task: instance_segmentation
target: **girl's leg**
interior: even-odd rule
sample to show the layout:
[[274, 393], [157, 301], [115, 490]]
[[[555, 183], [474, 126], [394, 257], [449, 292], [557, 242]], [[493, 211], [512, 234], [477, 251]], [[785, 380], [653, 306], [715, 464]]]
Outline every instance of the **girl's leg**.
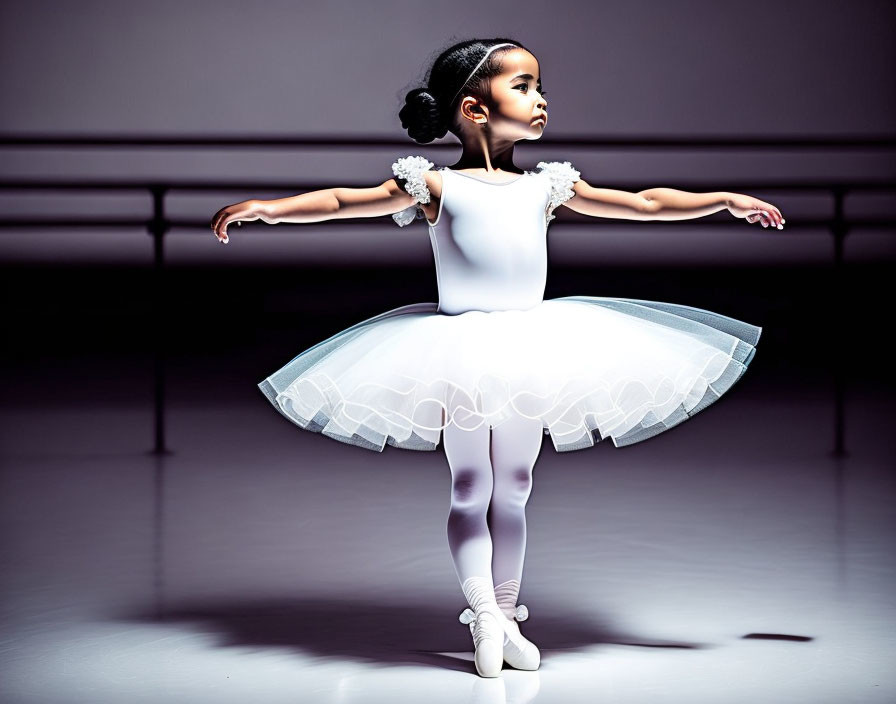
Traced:
[[544, 434], [541, 420], [515, 416], [492, 429], [491, 450], [491, 462], [494, 478], [494, 488], [488, 520], [493, 546], [493, 577], [499, 602], [507, 617], [512, 617], [521, 580], [526, 549], [527, 533], [525, 509], [532, 487], [532, 472], [541, 448]]
[[500, 673], [503, 660], [504, 618], [495, 597], [491, 566], [492, 544], [487, 522], [487, 513], [493, 487], [492, 469], [489, 457], [489, 425], [483, 424], [474, 430], [464, 430], [451, 423], [443, 429], [443, 441], [452, 476], [451, 504], [448, 521], [448, 539], [457, 574], [464, 594], [472, 609], [461, 614], [461, 622], [469, 624], [475, 647], [474, 661], [480, 676], [497, 677]]
[[451, 498], [447, 529], [449, 546], [458, 577], [462, 585], [471, 577], [482, 577], [492, 582], [492, 541], [487, 522], [487, 513], [493, 490], [493, 477], [489, 451], [489, 426], [484, 423], [476, 430], [464, 430], [451, 423], [443, 429], [443, 445], [452, 475]]

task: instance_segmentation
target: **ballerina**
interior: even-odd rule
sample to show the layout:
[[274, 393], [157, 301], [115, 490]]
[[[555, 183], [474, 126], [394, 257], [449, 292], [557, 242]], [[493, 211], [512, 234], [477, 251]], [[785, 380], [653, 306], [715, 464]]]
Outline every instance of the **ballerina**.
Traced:
[[753, 357], [762, 328], [715, 312], [674, 303], [583, 295], [545, 300], [548, 225], [560, 205], [588, 216], [646, 221], [697, 218], [725, 209], [748, 222], [783, 229], [784, 219], [777, 207], [748, 195], [727, 192], [693, 193], [662, 187], [634, 193], [591, 186], [568, 161], [539, 162], [533, 171], [515, 166], [512, 152], [517, 141], [539, 139], [548, 124], [547, 101], [536, 56], [516, 40], [500, 39], [462, 41], [444, 50], [429, 69], [426, 87], [410, 90], [399, 116], [410, 137], [422, 145], [451, 132], [461, 142], [462, 154], [452, 166], [438, 166], [420, 154], [400, 157], [392, 165], [393, 177], [371, 188], [331, 188], [274, 200], [250, 200], [227, 206], [215, 213], [210, 226], [219, 242], [229, 243], [228, 225], [245, 221], [312, 223], [343, 218], [391, 216], [402, 228], [425, 218], [434, 252], [439, 303], [414, 303], [364, 320], [305, 350], [258, 385], [281, 415], [303, 429], [379, 453], [388, 445], [402, 449], [435, 450], [442, 443], [452, 477], [447, 537], [458, 579], [469, 606], [459, 617], [472, 631], [476, 669], [483, 678], [499, 676], [504, 662], [519, 669], [538, 669], [541, 652], [518, 628], [529, 612], [518, 602], [527, 538], [525, 508], [532, 489], [532, 472], [546, 434], [557, 452], [586, 449], [609, 437], [616, 448], [640, 442], [677, 425], [719, 399], [742, 376]]

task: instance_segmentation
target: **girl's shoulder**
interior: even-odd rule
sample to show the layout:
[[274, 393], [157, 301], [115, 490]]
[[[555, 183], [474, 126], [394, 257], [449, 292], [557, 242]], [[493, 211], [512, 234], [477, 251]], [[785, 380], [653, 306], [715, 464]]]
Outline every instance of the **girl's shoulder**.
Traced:
[[425, 157], [417, 155], [411, 155], [397, 158], [392, 165], [392, 171], [398, 181], [420, 185], [421, 179], [428, 183], [439, 183], [441, 167], [437, 166], [431, 161]]
[[549, 196], [547, 211], [547, 221], [554, 219], [553, 211], [575, 195], [573, 188], [574, 184], [581, 179], [580, 172], [572, 166], [569, 161], [542, 161], [537, 164], [538, 174], [546, 180]]
[[552, 180], [575, 182], [580, 179], [580, 172], [572, 166], [569, 161], [542, 161], [537, 164], [538, 173], [544, 175]]
[[418, 177], [424, 172], [434, 168], [434, 163], [425, 157], [417, 155], [407, 155], [409, 156], [399, 157], [393, 162], [392, 167], [393, 174], [398, 178], [405, 180], [410, 180]]
[[433, 194], [438, 200], [441, 196], [442, 183], [440, 171], [435, 170], [435, 163], [422, 156], [414, 155], [397, 158], [392, 165], [392, 171], [399, 185], [410, 195], [414, 197], [414, 204], [405, 210], [398, 213], [393, 214], [393, 218], [399, 226], [405, 226], [417, 218], [423, 218], [425, 214], [421, 205], [425, 205], [431, 202]]
[[410, 155], [396, 159], [392, 166], [392, 171], [401, 186], [420, 203], [428, 203], [431, 195], [430, 184], [436, 183], [435, 179], [439, 177], [435, 170], [435, 164], [424, 156]]

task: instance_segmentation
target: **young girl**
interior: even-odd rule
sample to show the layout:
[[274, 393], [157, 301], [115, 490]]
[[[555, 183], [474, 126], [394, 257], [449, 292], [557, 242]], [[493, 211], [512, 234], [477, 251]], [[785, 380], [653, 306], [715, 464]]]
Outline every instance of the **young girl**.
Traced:
[[609, 437], [617, 448], [644, 440], [678, 424], [715, 401], [744, 373], [755, 351], [762, 328], [716, 313], [673, 303], [617, 298], [578, 296], [544, 300], [547, 267], [546, 231], [560, 204], [589, 216], [638, 220], [670, 220], [700, 217], [725, 209], [747, 222], [782, 228], [783, 216], [773, 205], [735, 192], [689, 193], [663, 187], [631, 193], [590, 186], [568, 162], [539, 162], [536, 172], [518, 168], [512, 155], [516, 141], [538, 139], [546, 128], [548, 106], [536, 57], [515, 40], [468, 40], [445, 49], [430, 68], [426, 88], [410, 90], [399, 116], [412, 139], [425, 144], [450, 132], [460, 140], [463, 152], [454, 165], [437, 168], [423, 156], [405, 156], [391, 165], [395, 177], [371, 188], [333, 188], [270, 201], [251, 200], [224, 207], [210, 223], [219, 242], [228, 243], [228, 224], [246, 221], [309, 223], [338, 218], [392, 216], [400, 227], [425, 216], [435, 257], [439, 302], [407, 305], [363, 321], [306, 350], [258, 385], [279, 412], [299, 427], [378, 452], [386, 446], [433, 451], [442, 441], [452, 478], [447, 534], [456, 572], [469, 606], [459, 619], [471, 627], [477, 672], [485, 678], [499, 675], [504, 661], [519, 669], [538, 669], [540, 650], [518, 630], [528, 611], [517, 603], [526, 545], [525, 507], [532, 487], [532, 470], [546, 433], [559, 453], [589, 447]]

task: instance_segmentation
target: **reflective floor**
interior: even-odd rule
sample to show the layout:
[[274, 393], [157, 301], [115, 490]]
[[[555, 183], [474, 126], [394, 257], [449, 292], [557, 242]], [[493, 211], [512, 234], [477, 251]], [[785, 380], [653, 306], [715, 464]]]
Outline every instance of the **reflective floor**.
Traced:
[[542, 669], [535, 673], [505, 669], [500, 679], [484, 680], [475, 674], [469, 630], [456, 619], [465, 604], [451, 564], [444, 530], [450, 481], [444, 453], [387, 449], [382, 455], [301, 431], [276, 413], [256, 389], [232, 390], [200, 406], [172, 394], [168, 417], [168, 456], [153, 457], [151, 407], [90, 394], [84, 377], [47, 385], [29, 405], [7, 403], [2, 410], [2, 573], [2, 647], [0, 651], [0, 702], [481, 702], [892, 702], [896, 697], [896, 602], [896, 483], [892, 393], [850, 388], [846, 398], [846, 458], [832, 457], [834, 418], [832, 384], [765, 382], [757, 377], [739, 383], [724, 399], [666, 434], [624, 449], [608, 444], [558, 456], [546, 438], [529, 505], [529, 544], [521, 596], [531, 613], [521, 630], [543, 649]]

